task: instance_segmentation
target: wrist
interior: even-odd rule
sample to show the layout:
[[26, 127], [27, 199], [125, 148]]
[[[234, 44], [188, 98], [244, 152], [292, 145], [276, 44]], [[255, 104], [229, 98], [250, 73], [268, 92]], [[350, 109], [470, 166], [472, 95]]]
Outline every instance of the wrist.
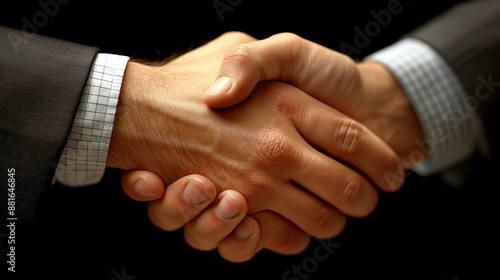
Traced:
[[[203, 102], [199, 93], [203, 92], [204, 84], [198, 86], [197, 81], [202, 75], [192, 75], [196, 70], [197, 65], [176, 64], [171, 62], [161, 66], [152, 66], [130, 61], [125, 71], [107, 161], [107, 167], [125, 170], [135, 170], [140, 169], [147, 170], [157, 173], [168, 184], [183, 176], [196, 173], [196, 165], [193, 160], [196, 156], [208, 158], [215, 158], [210, 151], [217, 144], [221, 134], [213, 123], [213, 117], [210, 110]], [[186, 77], [194, 77], [188, 83]]]
[[[369, 128], [397, 152], [403, 160], [406, 168], [410, 168], [421, 161], [428, 158], [428, 149], [423, 145], [425, 137], [420, 123], [411, 103], [403, 89], [397, 80], [388, 69], [381, 64], [372, 62], [358, 64], [358, 68], [362, 77], [363, 89], [365, 96], [363, 106], [365, 112], [360, 120], [363, 124]], [[421, 155], [417, 158], [411, 155], [417, 152]]]
[[132, 156], [133, 151], [130, 146], [131, 140], [133, 136], [134, 132], [129, 126], [132, 117], [138, 122], [142, 115], [140, 114], [136, 114], [140, 109], [136, 108], [142, 103], [137, 100], [139, 89], [138, 82], [138, 78], [147, 66], [134, 62], [129, 62], [125, 70], [117, 108], [115, 118], [111, 140], [107, 160], [106, 167], [126, 170], [137, 169], [139, 166], [134, 166]]

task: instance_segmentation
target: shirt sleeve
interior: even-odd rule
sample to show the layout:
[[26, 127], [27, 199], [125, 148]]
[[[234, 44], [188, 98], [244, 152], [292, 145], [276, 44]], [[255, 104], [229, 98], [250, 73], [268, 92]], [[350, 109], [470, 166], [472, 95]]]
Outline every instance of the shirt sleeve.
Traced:
[[397, 79], [405, 91], [416, 113], [426, 137], [425, 141], [431, 158], [413, 169], [421, 175], [430, 175], [444, 170], [460, 163], [472, 156], [474, 152], [479, 151], [487, 154], [487, 147], [484, 129], [477, 112], [479, 105], [476, 100], [467, 95], [465, 88], [447, 62], [432, 48], [422, 41], [412, 38], [406, 38], [367, 57], [366, 60], [378, 62], [386, 66]]
[[96, 57], [85, 87], [72, 127], [71, 131], [56, 169], [55, 180], [64, 185], [75, 187], [96, 184], [102, 179], [105, 169], [111, 136], [122, 82], [124, 73], [129, 57], [117, 55], [100, 53]]

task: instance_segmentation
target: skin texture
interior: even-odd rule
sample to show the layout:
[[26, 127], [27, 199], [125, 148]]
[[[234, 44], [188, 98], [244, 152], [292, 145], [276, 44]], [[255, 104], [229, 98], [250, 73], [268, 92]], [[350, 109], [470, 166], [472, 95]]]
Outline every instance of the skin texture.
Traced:
[[[345, 224], [345, 215], [363, 217], [372, 212], [378, 201], [376, 187], [388, 191], [399, 189], [403, 181], [402, 168], [397, 156], [388, 146], [363, 125], [313, 98], [293, 86], [274, 82], [262, 83], [256, 86], [252, 94], [245, 102], [226, 110], [212, 110], [203, 105], [202, 94], [217, 77], [217, 71], [225, 53], [225, 58], [218, 76], [227, 76], [228, 69], [241, 68], [242, 77], [232, 77], [231, 90], [238, 89], [238, 84], [249, 85], [267, 79], [278, 78], [300, 87], [311, 90], [310, 94], [321, 100], [325, 95], [315, 96], [320, 88], [333, 89], [342, 93], [359, 94], [354, 98], [339, 93], [335, 100], [322, 100], [336, 105], [347, 113], [366, 104], [362, 102], [371, 89], [400, 89], [388, 80], [380, 88], [365, 86], [370, 81], [394, 77], [380, 72], [377, 65], [357, 65], [345, 56], [333, 56], [329, 53], [327, 59], [334, 59], [333, 68], [327, 68], [326, 74], [336, 73], [334, 81], [327, 84], [316, 85], [325, 71], [311, 70], [316, 76], [297, 77], [300, 73], [282, 73], [276, 77], [272, 72], [295, 67], [274, 67], [272, 58], [266, 66], [273, 69], [267, 77], [255, 57], [273, 55], [252, 50], [274, 50], [272, 45], [263, 47], [253, 46], [248, 36], [233, 33], [225, 35], [204, 46], [161, 67], [153, 67], [132, 63], [127, 68], [108, 160], [108, 166], [127, 170], [144, 169], [156, 173], [165, 184], [176, 183], [175, 179], [191, 174], [202, 174], [205, 185], [214, 184], [220, 191], [232, 189], [239, 191], [245, 199], [232, 199], [236, 208], [241, 210], [232, 223], [223, 224], [221, 219], [213, 214], [222, 197], [218, 196], [214, 204], [199, 216], [191, 214], [182, 218], [186, 221], [196, 216], [194, 225], [186, 227], [186, 240], [197, 249], [212, 249], [217, 247], [225, 258], [236, 261], [247, 260], [262, 248], [284, 253], [295, 253], [307, 247], [310, 236], [328, 238], [340, 233]], [[150, 203], [150, 219], [160, 227], [170, 231], [183, 225], [180, 218], [174, 226], [165, 225], [165, 215], [157, 212], [167, 212], [175, 202], [166, 203], [163, 199]], [[384, 119], [378, 111], [366, 110], [367, 114], [354, 114], [358, 120], [365, 121], [385, 139], [398, 138], [389, 133], [384, 134], [379, 121]], [[247, 224], [253, 229], [246, 248], [241, 255], [235, 254], [236, 234], [230, 230]], [[205, 101], [213, 107], [222, 107], [244, 100], [247, 94], [240, 88], [236, 93], [224, 94], [220, 106], [216, 106], [217, 95], [205, 95]], [[312, 51], [316, 55], [323, 55], [325, 50], [307, 49], [302, 45], [300, 51], [289, 54], [288, 59]], [[287, 33], [286, 43], [291, 51], [300, 40]], [[230, 48], [237, 40], [246, 41], [243, 47]], [[315, 59], [321, 62], [326, 58], [308, 55], [309, 62]], [[282, 66], [300, 59], [274, 62]], [[247, 210], [255, 219], [243, 218]], [[377, 159], [376, 166], [365, 158]], [[283, 241], [282, 236], [286, 231], [289, 241]], [[395, 179], [387, 180], [387, 173], [393, 174]], [[202, 211], [200, 207], [191, 209], [194, 213]], [[156, 180], [149, 187], [156, 190]], [[283, 44], [283, 38], [279, 38], [278, 47]], [[406, 103], [395, 103], [406, 109]], [[198, 241], [208, 235], [210, 240]], [[229, 234], [226, 239], [219, 232]], [[262, 75], [256, 79], [256, 70]], [[310, 81], [312, 85], [300, 81]]]
[[365, 125], [393, 148], [403, 159], [404, 168], [408, 169], [419, 162], [410, 159], [410, 153], [418, 151], [423, 154], [419, 161], [428, 159], [428, 151], [416, 144], [423, 141], [424, 135], [419, 122], [411, 104], [395, 77], [384, 66], [374, 62], [362, 63], [355, 63], [351, 58], [290, 33], [281, 33], [264, 40], [241, 44], [232, 48], [226, 53], [217, 78], [224, 78], [232, 81], [232, 86], [223, 90], [207, 90], [204, 95], [205, 102], [212, 108], [224, 108], [237, 104], [249, 96], [256, 84], [261, 81], [278, 80], [292, 84], [319, 100]]

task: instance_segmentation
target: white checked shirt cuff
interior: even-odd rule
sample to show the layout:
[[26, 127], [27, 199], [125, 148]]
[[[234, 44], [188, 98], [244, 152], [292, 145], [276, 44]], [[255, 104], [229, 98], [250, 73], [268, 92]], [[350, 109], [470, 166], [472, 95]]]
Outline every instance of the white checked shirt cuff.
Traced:
[[447, 62], [433, 49], [422, 41], [411, 38], [406, 38], [369, 56], [366, 60], [376, 61], [386, 66], [396, 77], [405, 91], [418, 117], [426, 138], [426, 142], [430, 152], [430, 159], [414, 168], [420, 175], [428, 175], [442, 171], [466, 160], [474, 153], [481, 143], [484, 149], [485, 139], [482, 124], [476, 111], [478, 104], [468, 96], [463, 86]]
[[102, 179], [105, 169], [114, 120], [124, 73], [129, 57], [110, 54], [99, 53], [96, 57], [80, 102], [71, 131], [58, 164], [55, 175], [56, 180], [65, 185], [75, 187], [96, 184]]

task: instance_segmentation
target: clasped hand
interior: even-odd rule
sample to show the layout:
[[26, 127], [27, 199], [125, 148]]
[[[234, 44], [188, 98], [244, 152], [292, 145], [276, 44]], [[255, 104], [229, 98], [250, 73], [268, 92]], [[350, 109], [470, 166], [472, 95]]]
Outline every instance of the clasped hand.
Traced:
[[[403, 140], [380, 128], [380, 122], [403, 118], [419, 123], [406, 113], [408, 104], [397, 103], [402, 112], [380, 113], [384, 108], [372, 108], [378, 101], [370, 102], [366, 82], [379, 79], [368, 70], [378, 65], [358, 65], [347, 57], [290, 34], [281, 34], [259, 42], [243, 33], [227, 33], [209, 43], [158, 67], [130, 62], [126, 69], [109, 153], [107, 167], [144, 171], [123, 172], [122, 184], [126, 193], [135, 200], [149, 201], [148, 215], [156, 226], [169, 231], [185, 226], [185, 239], [192, 247], [202, 250], [218, 249], [223, 258], [233, 261], [246, 261], [264, 248], [283, 254], [294, 254], [306, 249], [311, 237], [330, 238], [339, 234], [345, 226], [346, 216], [363, 217], [371, 213], [378, 203], [378, 190], [394, 191], [400, 188], [404, 180], [403, 168], [398, 157], [410, 149]], [[386, 89], [393, 85], [388, 83], [380, 87]], [[413, 133], [419, 137], [420, 129]]]

